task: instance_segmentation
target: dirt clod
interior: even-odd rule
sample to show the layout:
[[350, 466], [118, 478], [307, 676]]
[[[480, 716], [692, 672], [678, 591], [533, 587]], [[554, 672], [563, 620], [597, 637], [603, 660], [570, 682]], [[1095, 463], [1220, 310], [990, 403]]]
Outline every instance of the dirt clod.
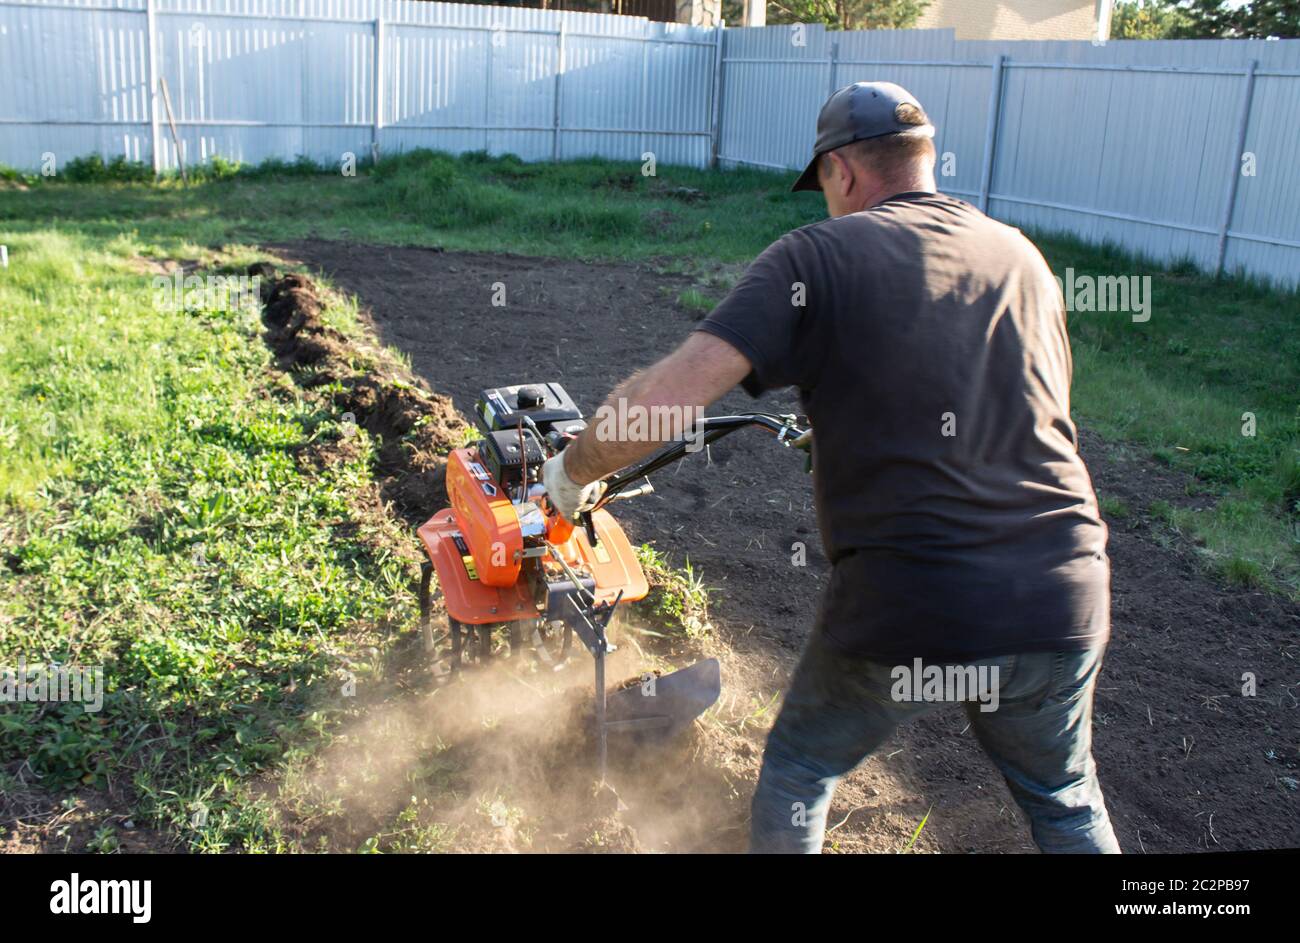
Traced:
[[[331, 394], [333, 407], [379, 440], [381, 494], [408, 520], [421, 522], [443, 503], [445, 455], [464, 438], [466, 424], [447, 397], [434, 394], [423, 382], [381, 357], [369, 356], [338, 330], [326, 324], [322, 317], [324, 305], [317, 287], [309, 277], [294, 273], [280, 275], [270, 263], [260, 262], [249, 267], [248, 273], [261, 278], [267, 341], [282, 369], [293, 371], [297, 381], [307, 389], [333, 385], [338, 389]], [[308, 461], [316, 461], [339, 453], [317, 447]]]

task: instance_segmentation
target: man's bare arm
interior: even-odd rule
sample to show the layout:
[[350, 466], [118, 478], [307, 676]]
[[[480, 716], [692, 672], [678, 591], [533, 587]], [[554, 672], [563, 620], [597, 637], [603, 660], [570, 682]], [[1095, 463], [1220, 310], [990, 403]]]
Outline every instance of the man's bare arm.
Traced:
[[[619, 401], [624, 400], [623, 412], [630, 412], [634, 407], [646, 410], [646, 415], [652, 415], [655, 408], [678, 407], [682, 415], [692, 420], [696, 410], [709, 406], [748, 375], [751, 369], [750, 361], [731, 345], [711, 334], [698, 331], [691, 334], [679, 348], [655, 364], [635, 374], [616, 387], [606, 401], [606, 407], [619, 411]], [[564, 469], [575, 483], [586, 484], [606, 476], [649, 455], [660, 447], [664, 440], [650, 438], [634, 441], [618, 436], [601, 439], [596, 434], [599, 424], [588, 427], [562, 454]], [[659, 431], [652, 422], [649, 429]]]

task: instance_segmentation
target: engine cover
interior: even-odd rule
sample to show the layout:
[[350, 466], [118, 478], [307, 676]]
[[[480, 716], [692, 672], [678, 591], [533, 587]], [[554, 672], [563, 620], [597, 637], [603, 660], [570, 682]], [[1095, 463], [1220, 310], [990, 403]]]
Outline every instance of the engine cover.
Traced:
[[582, 413], [561, 385], [556, 382], [518, 385], [482, 390], [476, 404], [476, 412], [486, 431], [515, 430], [525, 416], [531, 419], [543, 437], [553, 430], [560, 433], [573, 435], [585, 428]]

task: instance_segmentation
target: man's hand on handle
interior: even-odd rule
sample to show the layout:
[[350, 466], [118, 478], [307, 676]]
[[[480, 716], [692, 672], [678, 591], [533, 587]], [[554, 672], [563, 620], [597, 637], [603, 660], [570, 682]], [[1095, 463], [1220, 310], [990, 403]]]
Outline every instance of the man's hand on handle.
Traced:
[[563, 519], [571, 521], [576, 521], [578, 512], [590, 509], [602, 495], [605, 489], [605, 481], [598, 480], [586, 485], [580, 485], [572, 480], [564, 466], [564, 457], [566, 453], [562, 451], [549, 459], [542, 465], [542, 480], [549, 500]]

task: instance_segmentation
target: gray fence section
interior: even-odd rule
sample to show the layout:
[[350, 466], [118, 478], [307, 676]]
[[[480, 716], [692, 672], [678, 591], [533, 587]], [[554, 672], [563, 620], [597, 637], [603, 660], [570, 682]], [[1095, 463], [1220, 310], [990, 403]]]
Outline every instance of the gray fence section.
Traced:
[[941, 189], [977, 203], [999, 218], [1037, 230], [1071, 232], [1090, 242], [1109, 241], [1162, 262], [1190, 258], [1203, 270], [1242, 270], [1294, 287], [1300, 278], [1300, 41], [1029, 42], [956, 41], [950, 31], [829, 32], [813, 25], [797, 30], [787, 27], [725, 31], [723, 67], [723, 114], [719, 151], [721, 163], [793, 169], [807, 162], [818, 108], [830, 90], [861, 79], [895, 81], [915, 93], [935, 122]]
[[[247, 162], [304, 155], [335, 163], [343, 155], [422, 147], [516, 153], [529, 161], [589, 155], [633, 160], [652, 149], [660, 162], [705, 166], [711, 159], [719, 34], [715, 29], [652, 22], [633, 17], [395, 0], [62, 0], [40, 3], [0, 0], [0, 163], [36, 169], [47, 152], [62, 160], [92, 152], [153, 162], [160, 171], [178, 166], [172, 124], [186, 162], [202, 162], [215, 155]], [[148, 94], [165, 83], [173, 110], [170, 122], [163, 103]]]
[[[818, 107], [831, 90], [858, 79], [896, 80], [917, 94], [938, 127], [940, 187], [1016, 224], [1113, 243], [1164, 262], [1189, 257], [1205, 270], [1242, 270], [1294, 286], [1300, 278], [1300, 41], [1066, 42], [963, 42], [946, 30], [830, 32], [819, 26], [716, 30], [607, 15], [390, 0], [0, 0], [0, 163], [37, 170], [48, 153], [59, 162], [91, 152], [152, 162], [159, 171], [177, 166], [172, 124], [186, 162], [222, 157], [249, 162], [303, 154], [323, 162], [417, 147], [515, 153], [528, 160], [597, 156], [634, 160], [651, 150], [660, 164], [754, 166], [794, 170], [809, 157]], [[166, 80], [173, 121], [155, 94]]]

